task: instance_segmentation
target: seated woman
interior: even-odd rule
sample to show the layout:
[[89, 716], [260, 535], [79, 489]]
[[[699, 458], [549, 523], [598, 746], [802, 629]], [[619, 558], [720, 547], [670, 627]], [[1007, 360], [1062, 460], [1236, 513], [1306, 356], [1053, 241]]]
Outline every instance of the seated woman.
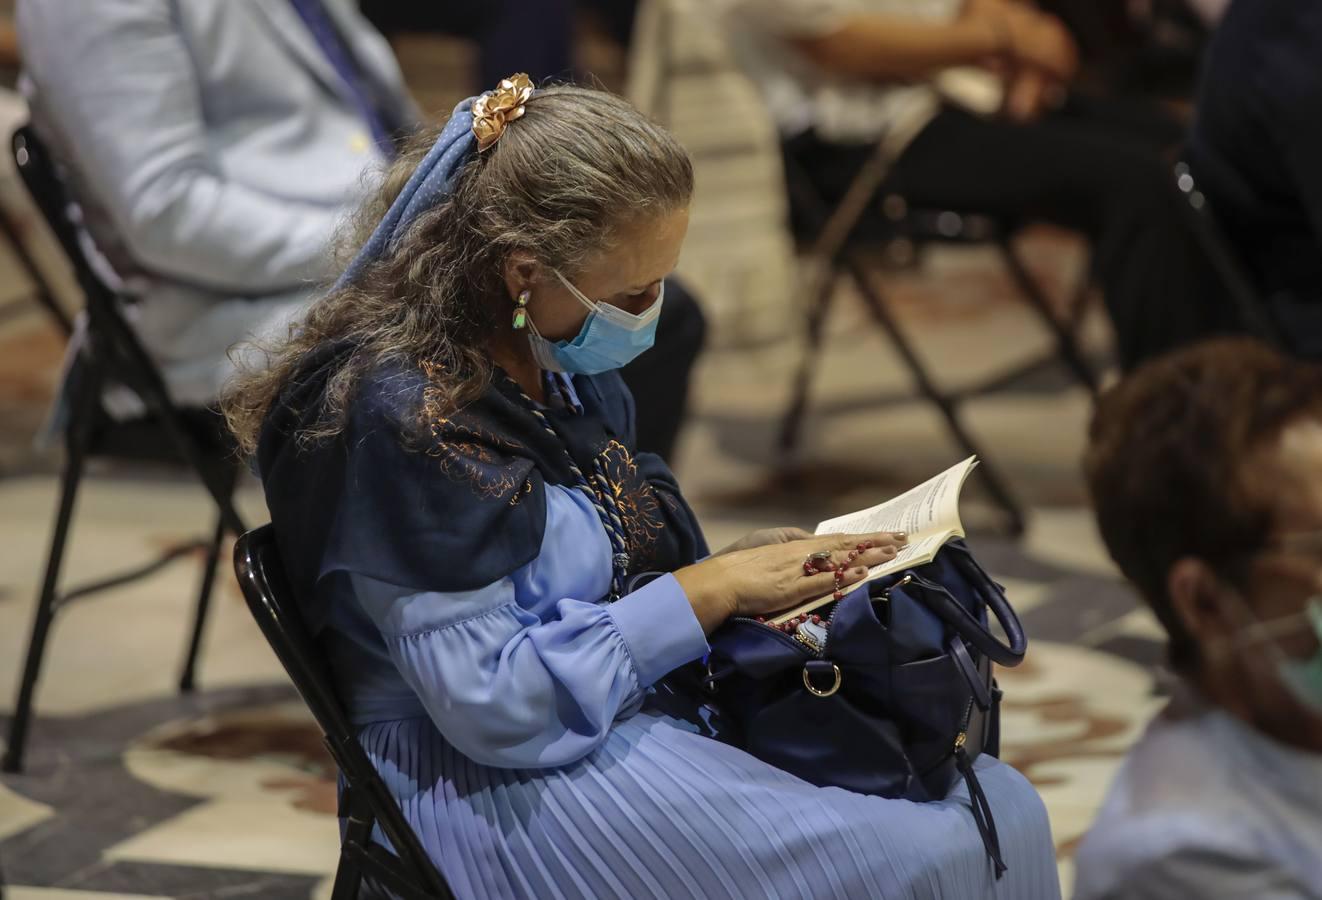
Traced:
[[[996, 811], [1009, 874], [996, 882], [961, 787], [942, 803], [917, 804], [811, 786], [707, 735], [691, 701], [658, 685], [664, 675], [706, 654], [706, 636], [731, 615], [760, 615], [831, 591], [833, 572], [804, 573], [806, 556], [828, 550], [850, 584], [894, 552], [903, 537], [883, 534], [814, 538], [793, 528], [759, 532], [712, 556], [672, 476], [656, 456], [633, 453], [632, 403], [615, 370], [650, 344], [665, 278], [680, 255], [692, 185], [691, 163], [673, 138], [610, 94], [566, 86], [538, 90], [517, 76], [492, 93], [460, 105], [443, 131], [404, 155], [363, 219], [376, 227], [339, 283], [228, 401], [232, 426], [259, 465], [279, 545], [306, 619], [327, 649], [342, 697], [376, 766], [440, 869], [463, 897], [859, 897], [1056, 898], [1058, 887], [1045, 807], [1020, 774], [988, 757], [980, 760], [980, 779]], [[634, 590], [634, 575], [668, 573]]]

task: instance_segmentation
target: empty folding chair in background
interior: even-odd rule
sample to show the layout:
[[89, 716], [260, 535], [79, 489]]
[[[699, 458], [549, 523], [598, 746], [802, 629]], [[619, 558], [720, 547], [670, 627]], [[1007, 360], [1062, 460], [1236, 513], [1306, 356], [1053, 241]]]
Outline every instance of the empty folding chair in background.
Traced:
[[[76, 225], [77, 207], [72, 204], [54, 161], [31, 126], [23, 126], [13, 135], [12, 148], [20, 176], [68, 259], [84, 296], [85, 325], [63, 391], [62, 429], [66, 454], [55, 524], [3, 761], [4, 771], [20, 771], [43, 657], [54, 616], [69, 603], [150, 575], [174, 560], [205, 549], [205, 563], [179, 689], [192, 691], [200, 644], [224, 533], [240, 534], [245, 530], [232, 502], [239, 469], [233, 446], [219, 413], [211, 409], [179, 408], [172, 400], [160, 372], [138, 340], [120, 308], [132, 300], [121, 296], [101, 277], [82, 250]], [[197, 477], [214, 502], [215, 522], [209, 539], [179, 544], [145, 565], [82, 586], [60, 590], [60, 578], [80, 482], [88, 461], [94, 457], [185, 466]], [[104, 409], [103, 392], [111, 386], [129, 390], [146, 409], [146, 415], [121, 422]]]

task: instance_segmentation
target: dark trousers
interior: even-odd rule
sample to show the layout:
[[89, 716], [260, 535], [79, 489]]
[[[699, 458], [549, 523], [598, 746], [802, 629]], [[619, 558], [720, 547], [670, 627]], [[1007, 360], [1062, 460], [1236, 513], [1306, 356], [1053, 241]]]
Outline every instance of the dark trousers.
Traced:
[[578, 76], [573, 67], [573, 43], [576, 13], [579, 9], [592, 8], [612, 37], [627, 49], [636, 11], [636, 0], [503, 0], [499, 19], [480, 38], [479, 76], [484, 90], [514, 72], [527, 72], [536, 83], [544, 79], [573, 80]]
[[636, 406], [637, 450], [658, 454], [668, 462], [672, 462], [674, 446], [686, 413], [691, 371], [705, 340], [706, 322], [698, 303], [676, 278], [671, 278], [666, 281], [665, 298], [659, 320], [655, 345], [620, 371], [634, 398]]
[[573, 43], [576, 13], [582, 8], [592, 9], [612, 38], [627, 48], [636, 12], [637, 0], [465, 0], [461, 2], [407, 3], [397, 0], [364, 0], [362, 10], [382, 32], [390, 33], [437, 31], [474, 38], [479, 44], [478, 90], [494, 89], [499, 80], [517, 72], [526, 72], [536, 83], [548, 78], [562, 80], [573, 78]]
[[[1227, 304], [1190, 229], [1175, 186], [1168, 152], [1182, 135], [1179, 125], [1137, 107], [1076, 100], [1064, 110], [1025, 125], [980, 118], [959, 110], [943, 110], [907, 147], [892, 169], [885, 191], [905, 197], [911, 207], [926, 207], [989, 215], [1011, 226], [1030, 221], [1047, 221], [1082, 232], [1092, 243], [1096, 271], [1116, 333], [1121, 364], [1127, 370], [1146, 358], [1192, 340], [1235, 328]], [[838, 200], [873, 147], [865, 145], [833, 145], [806, 134], [790, 141], [786, 149], [830, 201]], [[886, 227], [877, 210], [875, 228]]]

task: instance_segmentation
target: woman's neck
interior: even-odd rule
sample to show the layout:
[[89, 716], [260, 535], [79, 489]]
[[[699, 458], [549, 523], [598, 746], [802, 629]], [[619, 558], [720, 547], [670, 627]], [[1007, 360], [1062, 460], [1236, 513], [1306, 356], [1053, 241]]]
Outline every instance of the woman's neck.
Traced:
[[487, 349], [494, 363], [499, 366], [517, 383], [524, 393], [537, 402], [545, 404], [545, 393], [543, 371], [532, 358], [524, 335], [509, 331], [498, 335], [492, 339]]

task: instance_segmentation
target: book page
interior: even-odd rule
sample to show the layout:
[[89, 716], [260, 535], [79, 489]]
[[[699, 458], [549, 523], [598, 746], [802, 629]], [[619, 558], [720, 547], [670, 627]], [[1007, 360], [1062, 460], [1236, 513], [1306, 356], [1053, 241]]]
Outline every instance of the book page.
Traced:
[[[977, 463], [976, 457], [969, 457], [922, 484], [880, 505], [821, 522], [814, 534], [890, 532], [903, 531], [908, 535], [908, 543], [888, 562], [872, 567], [865, 578], [850, 586], [851, 590], [861, 584], [912, 566], [930, 562], [942, 546], [954, 536], [965, 536], [958, 509], [959, 496], [964, 482]], [[829, 595], [778, 615], [769, 621], [778, 623], [823, 605], [832, 599]]]
[[816, 528], [815, 534], [850, 533], [864, 533], [880, 531], [905, 531], [911, 541], [936, 532], [953, 531], [962, 536], [963, 530], [958, 511], [958, 500], [964, 481], [977, 463], [976, 457], [970, 457], [929, 480], [899, 496], [879, 505], [822, 522]]

